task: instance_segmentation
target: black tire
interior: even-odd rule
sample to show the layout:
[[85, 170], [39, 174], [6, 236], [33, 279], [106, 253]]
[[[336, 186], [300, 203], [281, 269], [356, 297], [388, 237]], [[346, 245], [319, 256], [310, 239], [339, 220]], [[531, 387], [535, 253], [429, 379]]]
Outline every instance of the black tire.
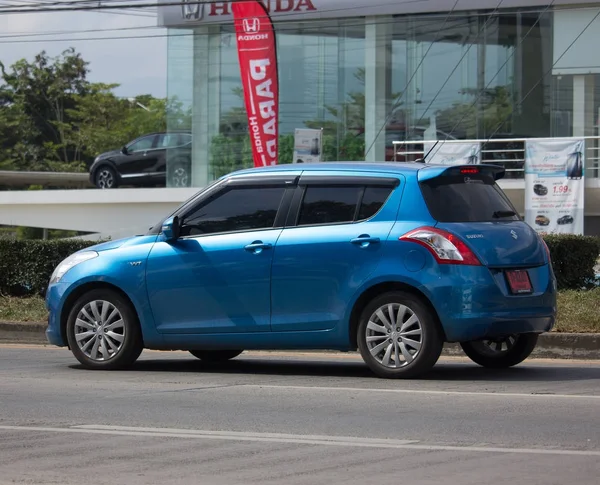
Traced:
[[[367, 365], [377, 376], [385, 378], [413, 378], [423, 374], [431, 369], [440, 357], [443, 345], [443, 336], [436, 315], [419, 297], [410, 293], [399, 291], [394, 291], [378, 296], [369, 303], [362, 313], [358, 328], [357, 341], [359, 350], [363, 359]], [[399, 325], [388, 332], [385, 324], [376, 327], [385, 330], [374, 332], [368, 326], [372, 316], [374, 324], [382, 320], [374, 315], [377, 310], [385, 306], [389, 313], [390, 304], [392, 308], [399, 307], [395, 317], [399, 317], [401, 308], [405, 306], [412, 315], [403, 314], [403, 321], [405, 328]], [[416, 316], [419, 324], [408, 325], [408, 321], [413, 318], [412, 314]], [[403, 354], [408, 351], [413, 360], [409, 361]], [[377, 346], [383, 346], [379, 353], [373, 354]], [[367, 332], [374, 334], [368, 343]], [[388, 347], [392, 347], [394, 355], [388, 354]], [[391, 367], [390, 357], [394, 357], [394, 367]], [[380, 363], [377, 357], [384, 353]], [[386, 355], [389, 365], [384, 365]], [[388, 323], [392, 323], [388, 312]], [[419, 327], [420, 334], [414, 335]], [[411, 347], [418, 344], [419, 348]], [[390, 338], [386, 337], [388, 333]]]
[[168, 164], [168, 187], [189, 187], [191, 181], [190, 164], [188, 160], [182, 159], [177, 159], [172, 162]]
[[94, 183], [97, 188], [104, 189], [110, 189], [118, 187], [118, 178], [115, 170], [111, 167], [107, 165], [102, 165], [96, 169], [94, 176]]
[[208, 362], [221, 362], [230, 360], [236, 357], [241, 354], [244, 350], [190, 350], [189, 352], [194, 356], [203, 361]]
[[[536, 345], [538, 340], [538, 334], [529, 333], [511, 336], [504, 339], [475, 341], [469, 342], [464, 342], [460, 344], [466, 355], [474, 362], [484, 367], [497, 369], [506, 368], [517, 365], [529, 357]], [[495, 350], [499, 344], [501, 350]], [[503, 350], [505, 344], [507, 349]], [[511, 339], [515, 341], [512, 344]]]
[[[75, 358], [86, 368], [97, 370], [111, 370], [127, 368], [135, 362], [143, 350], [143, 340], [137, 315], [130, 303], [117, 292], [107, 289], [96, 289], [84, 294], [75, 302], [70, 311], [66, 329], [68, 344]], [[106, 318], [107, 322], [117, 322], [120, 326], [112, 328], [107, 324], [106, 328], [92, 325], [81, 326], [81, 319], [77, 321], [80, 312], [85, 308], [88, 315], [95, 317], [90, 306], [94, 302], [106, 302], [117, 310], [118, 314], [111, 320], [107, 319], [112, 315], [112, 310], [107, 312]], [[81, 337], [79, 341], [83, 347], [90, 342], [81, 338], [82, 332], [89, 331], [94, 334], [90, 338], [92, 345], [85, 350], [91, 349], [89, 355], [81, 348], [75, 335]], [[113, 350], [111, 343], [119, 348], [106, 358], [102, 349]], [[92, 358], [96, 337], [99, 341], [96, 351], [97, 359]], [[87, 324], [89, 319], [83, 318]], [[91, 326], [98, 327], [91, 330]], [[99, 352], [103, 354], [101, 360]], [[101, 339], [105, 340], [103, 345]]]

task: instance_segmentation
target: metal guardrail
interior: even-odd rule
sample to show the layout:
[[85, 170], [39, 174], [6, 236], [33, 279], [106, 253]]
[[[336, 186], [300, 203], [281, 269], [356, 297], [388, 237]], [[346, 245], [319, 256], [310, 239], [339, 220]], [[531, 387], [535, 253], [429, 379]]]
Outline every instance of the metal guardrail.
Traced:
[[11, 187], [18, 187], [28, 185], [40, 185], [44, 187], [89, 188], [94, 187], [89, 180], [89, 173], [57, 172], [37, 172], [15, 171], [0, 171], [0, 186]]
[[[528, 138], [497, 138], [493, 139], [440, 140], [438, 146], [447, 143], [481, 143], [481, 157], [482, 163], [496, 164], [505, 166], [506, 172], [506, 178], [520, 179], [524, 178], [525, 150], [525, 143]], [[600, 136], [587, 136], [585, 137], [555, 137], [547, 139], [560, 140], [572, 140], [573, 138], [584, 139], [585, 143], [585, 149], [586, 177], [600, 178]], [[413, 161], [424, 156], [424, 143], [434, 143], [438, 140], [409, 140], [405, 141], [393, 141], [394, 153], [394, 161], [401, 162]]]

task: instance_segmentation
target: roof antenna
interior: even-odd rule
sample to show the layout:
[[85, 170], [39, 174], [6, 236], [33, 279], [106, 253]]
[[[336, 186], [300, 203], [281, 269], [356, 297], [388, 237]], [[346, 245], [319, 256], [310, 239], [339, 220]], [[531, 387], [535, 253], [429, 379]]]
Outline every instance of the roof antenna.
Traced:
[[415, 160], [416, 163], [426, 163], [426, 160], [427, 158], [440, 141], [438, 138], [435, 143], [424, 156], [423, 158]]

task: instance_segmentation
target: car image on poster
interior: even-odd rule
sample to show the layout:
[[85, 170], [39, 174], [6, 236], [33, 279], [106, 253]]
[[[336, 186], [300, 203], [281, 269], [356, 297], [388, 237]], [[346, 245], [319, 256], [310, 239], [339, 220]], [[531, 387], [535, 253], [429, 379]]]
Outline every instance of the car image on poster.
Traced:
[[566, 139], [530, 139], [526, 141], [525, 160], [525, 221], [539, 233], [546, 234], [551, 233], [584, 234], [584, 140], [579, 138], [568, 138]]

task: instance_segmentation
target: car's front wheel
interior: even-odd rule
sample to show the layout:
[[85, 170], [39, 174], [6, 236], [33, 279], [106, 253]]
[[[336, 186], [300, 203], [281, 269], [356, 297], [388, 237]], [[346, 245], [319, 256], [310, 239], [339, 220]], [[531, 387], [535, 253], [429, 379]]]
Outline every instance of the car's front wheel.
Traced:
[[134, 363], [142, 351], [143, 347], [143, 341], [138, 319], [136, 314], [129, 302], [116, 292], [105, 289], [91, 290], [79, 298], [73, 306], [70, 312], [67, 323], [67, 338], [71, 351], [80, 363], [88, 369], [107, 370], [118, 369], [127, 367]]
[[493, 368], [507, 368], [519, 364], [529, 357], [536, 345], [538, 340], [538, 334], [531, 334], [525, 334], [513, 335], [501, 338], [468, 342], [464, 342], [460, 344], [466, 355], [474, 362], [484, 367]]
[[244, 351], [242, 350], [190, 350], [189, 352], [194, 356], [204, 361], [209, 362], [221, 362], [233, 359], [239, 355]]
[[374, 299], [364, 310], [359, 324], [357, 339], [358, 347], [364, 361], [376, 375], [386, 378], [413, 378], [430, 370], [438, 360], [443, 346], [443, 338], [434, 313], [419, 297], [410, 293], [397, 291], [384, 294]]
[[105, 165], [98, 168], [95, 174], [94, 181], [96, 186], [101, 189], [106, 189], [117, 188], [118, 184], [117, 176], [115, 170], [109, 166]]

